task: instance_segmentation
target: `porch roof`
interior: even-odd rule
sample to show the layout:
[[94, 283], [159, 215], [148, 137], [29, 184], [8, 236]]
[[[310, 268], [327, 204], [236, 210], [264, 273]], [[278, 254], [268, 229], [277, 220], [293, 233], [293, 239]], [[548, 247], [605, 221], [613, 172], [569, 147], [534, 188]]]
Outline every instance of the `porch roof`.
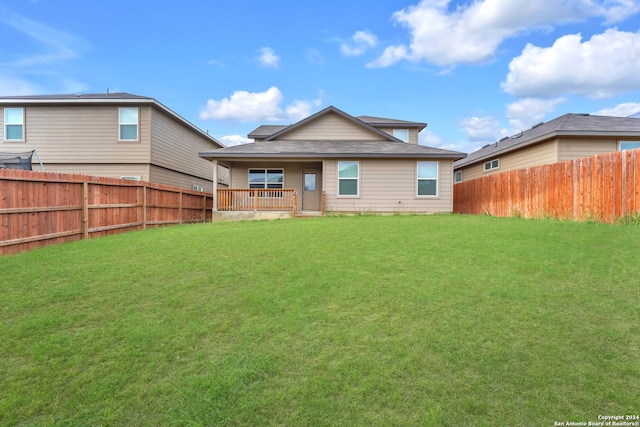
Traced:
[[273, 140], [256, 142], [199, 153], [199, 156], [211, 160], [225, 159], [229, 160], [238, 159], [277, 159], [298, 158], [321, 159], [344, 158], [439, 158], [456, 160], [466, 157], [465, 153], [420, 145], [391, 141], [346, 141], [324, 140]]

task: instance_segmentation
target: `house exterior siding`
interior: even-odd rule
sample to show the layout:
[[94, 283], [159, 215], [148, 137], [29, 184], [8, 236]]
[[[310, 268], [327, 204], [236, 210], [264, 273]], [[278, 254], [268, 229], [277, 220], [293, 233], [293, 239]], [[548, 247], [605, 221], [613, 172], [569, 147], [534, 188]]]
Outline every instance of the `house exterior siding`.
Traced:
[[392, 136], [393, 136], [393, 133], [394, 129], [407, 129], [408, 131], [409, 138], [408, 143], [414, 144], [418, 144], [418, 133], [417, 129], [413, 129], [400, 126], [396, 127], [376, 127], [380, 130]]
[[[38, 106], [24, 105], [25, 121], [25, 142], [6, 142], [2, 134], [1, 150], [24, 151], [36, 150], [47, 171], [60, 172], [58, 165], [99, 163], [108, 164], [131, 163], [131, 164], [150, 163], [150, 136], [149, 127], [150, 107], [139, 107], [139, 141], [119, 141], [118, 106]], [[4, 134], [4, 122], [1, 127]]]
[[[494, 157], [488, 158], [472, 165], [461, 168], [463, 176], [461, 180], [465, 181], [477, 178], [486, 175], [520, 169], [532, 166], [557, 162], [557, 141], [556, 139], [532, 146], [526, 149], [505, 154], [498, 154]], [[484, 172], [484, 163], [494, 159], [499, 159], [500, 164], [499, 168]]]
[[561, 138], [559, 141], [558, 156], [558, 161], [563, 161], [592, 156], [609, 152], [613, 152], [618, 150], [618, 139], [614, 138]]
[[347, 140], [351, 141], [366, 140], [379, 140], [380, 136], [366, 128], [357, 125], [347, 119], [336, 114], [327, 114], [297, 129], [290, 130], [279, 139], [284, 140]]
[[439, 162], [438, 175], [438, 197], [418, 197], [416, 193], [417, 179], [416, 172], [417, 160], [391, 159], [366, 159], [360, 161], [360, 192], [358, 197], [338, 196], [337, 185], [338, 178], [337, 169], [338, 160], [325, 160], [324, 165], [324, 183], [326, 211], [331, 212], [358, 212], [415, 213], [445, 213], [452, 212], [453, 197], [452, 192], [452, 160], [434, 160]]

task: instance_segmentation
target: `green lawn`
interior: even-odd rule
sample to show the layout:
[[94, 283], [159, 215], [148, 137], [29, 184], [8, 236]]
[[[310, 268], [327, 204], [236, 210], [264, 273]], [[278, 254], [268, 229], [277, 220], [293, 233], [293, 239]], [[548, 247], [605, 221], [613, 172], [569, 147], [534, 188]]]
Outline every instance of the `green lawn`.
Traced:
[[598, 421], [598, 416], [640, 413], [640, 227], [450, 215], [446, 216], [362, 216], [190, 225], [151, 230], [68, 244], [0, 258], [0, 425], [266, 426], [450, 426], [474, 425], [553, 426], [555, 421]]

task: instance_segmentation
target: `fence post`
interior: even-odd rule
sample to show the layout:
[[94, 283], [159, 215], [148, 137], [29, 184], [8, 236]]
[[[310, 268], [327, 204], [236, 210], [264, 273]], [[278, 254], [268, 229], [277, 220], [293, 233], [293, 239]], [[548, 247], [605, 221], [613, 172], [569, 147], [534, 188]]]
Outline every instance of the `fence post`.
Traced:
[[142, 197], [142, 214], [143, 230], [146, 230], [147, 226], [147, 187], [145, 183], [142, 187], [143, 196]]
[[181, 190], [179, 193], [179, 217], [178, 219], [180, 224], [184, 223], [183, 222], [183, 193]]
[[88, 202], [88, 182], [84, 180], [83, 184], [82, 207], [82, 234], [84, 240], [89, 238], [88, 228], [89, 230], [88, 221], [89, 223]]

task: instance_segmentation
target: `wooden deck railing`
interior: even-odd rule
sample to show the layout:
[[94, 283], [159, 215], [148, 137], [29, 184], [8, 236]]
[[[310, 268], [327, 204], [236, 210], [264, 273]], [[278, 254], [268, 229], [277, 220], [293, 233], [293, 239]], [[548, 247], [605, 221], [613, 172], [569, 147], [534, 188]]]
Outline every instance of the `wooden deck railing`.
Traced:
[[297, 189], [217, 189], [217, 210], [222, 211], [291, 211], [295, 212], [297, 201]]

